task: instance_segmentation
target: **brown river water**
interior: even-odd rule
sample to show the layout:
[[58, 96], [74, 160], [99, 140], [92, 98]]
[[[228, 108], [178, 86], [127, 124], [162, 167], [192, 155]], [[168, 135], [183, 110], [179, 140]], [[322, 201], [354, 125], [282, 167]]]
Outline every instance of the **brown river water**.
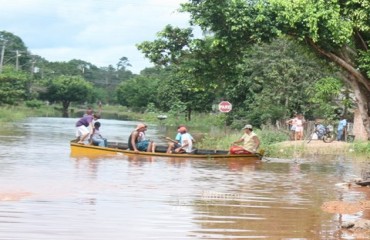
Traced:
[[[370, 212], [366, 210], [350, 214], [324, 212], [321, 207], [327, 201], [342, 201], [353, 202], [361, 200], [370, 200], [370, 188], [348, 187], [345, 183], [361, 176], [361, 171], [366, 165], [365, 160], [349, 157], [328, 155], [324, 156], [317, 155], [299, 159], [285, 159], [267, 158], [257, 162], [246, 162], [242, 160], [182, 159], [159, 157], [129, 157], [124, 155], [91, 157], [81, 156], [71, 156], [69, 142], [74, 136], [76, 118], [31, 118], [0, 131], [0, 240], [41, 240], [45, 239], [62, 240], [181, 239], [370, 239], [370, 235], [363, 234], [360, 238], [356, 234], [341, 229], [341, 223], [362, 218], [370, 219]], [[136, 122], [102, 119], [101, 133], [110, 141], [126, 141]], [[163, 126], [150, 126], [146, 135], [158, 143], [166, 132]]]

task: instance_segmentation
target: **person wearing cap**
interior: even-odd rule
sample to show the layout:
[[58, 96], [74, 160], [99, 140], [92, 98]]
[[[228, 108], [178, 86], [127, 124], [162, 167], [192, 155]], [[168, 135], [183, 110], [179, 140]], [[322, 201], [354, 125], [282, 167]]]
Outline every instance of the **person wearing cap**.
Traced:
[[178, 128], [178, 131], [181, 135], [181, 141], [179, 145], [175, 145], [174, 151], [170, 150], [171, 151], [167, 151], [167, 153], [191, 153], [192, 151], [193, 138], [192, 137], [187, 131], [186, 127], [182, 126], [183, 127]]
[[133, 130], [129, 137], [128, 144], [129, 149], [134, 151], [136, 152], [140, 151], [155, 152], [155, 146], [153, 142], [145, 139], [144, 141], [142, 138], [141, 133], [143, 133], [146, 131], [147, 127], [145, 124], [141, 123], [139, 123], [136, 127], [134, 131]]
[[[253, 132], [253, 128], [252, 125], [248, 124], [244, 126], [245, 133], [243, 134], [241, 138], [236, 141], [233, 142], [233, 146], [230, 149], [230, 153], [233, 154], [245, 154], [256, 153], [257, 149], [259, 148], [260, 142], [260, 141], [257, 135]], [[240, 143], [243, 142], [243, 146], [234, 146], [239, 143]]]
[[[187, 128], [183, 125], [179, 125], [177, 128], [177, 133], [174, 140], [168, 137], [166, 137], [166, 140], [168, 140], [168, 148], [166, 153], [171, 153], [177, 148], [181, 147], [181, 143], [182, 135], [180, 131], [179, 131], [181, 127], [183, 127]], [[190, 136], [193, 144], [194, 142], [195, 144], [195, 139], [192, 137], [190, 133], [188, 133]]]
[[86, 115], [81, 118], [77, 121], [75, 125], [76, 127], [76, 135], [79, 144], [85, 144], [85, 141], [89, 135], [93, 132], [94, 126], [94, 121], [100, 119], [100, 115], [95, 113], [91, 115]]

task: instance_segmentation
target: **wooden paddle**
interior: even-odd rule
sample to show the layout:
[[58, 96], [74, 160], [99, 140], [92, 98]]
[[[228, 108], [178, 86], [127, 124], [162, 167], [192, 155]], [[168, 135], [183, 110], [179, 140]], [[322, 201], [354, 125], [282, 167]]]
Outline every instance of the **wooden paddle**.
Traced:
[[168, 141], [175, 143], [178, 143], [178, 141], [177, 141], [165, 136], [161, 136], [161, 138], [163, 138]]

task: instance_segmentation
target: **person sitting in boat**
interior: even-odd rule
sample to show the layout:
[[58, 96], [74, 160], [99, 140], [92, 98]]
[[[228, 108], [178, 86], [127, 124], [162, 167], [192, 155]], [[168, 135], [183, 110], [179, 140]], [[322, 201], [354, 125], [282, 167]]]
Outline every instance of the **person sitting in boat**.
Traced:
[[[168, 137], [165, 139], [169, 141], [168, 146], [167, 153], [171, 153], [177, 148], [181, 147], [181, 137], [182, 135], [179, 130], [180, 130], [181, 127], [183, 127], [187, 128], [183, 125], [179, 125], [177, 129], [177, 133], [174, 140]], [[192, 143], [195, 143], [195, 139], [192, 137], [190, 133], [188, 133], [190, 136], [192, 140]]]
[[93, 129], [93, 122], [99, 119], [100, 119], [100, 115], [95, 113], [91, 115], [86, 115], [79, 119], [76, 123], [76, 135], [79, 144], [85, 144], [85, 141], [90, 134], [92, 133]]
[[145, 132], [147, 128], [145, 124], [141, 123], [139, 124], [138, 124], [134, 131], [133, 130], [129, 137], [128, 144], [129, 149], [134, 151], [136, 152], [140, 151], [155, 152], [155, 146], [152, 141], [148, 140], [143, 140], [141, 135], [139, 134]]
[[[243, 134], [241, 138], [236, 141], [234, 141], [229, 151], [231, 155], [232, 154], [249, 154], [256, 153], [258, 148], [259, 148], [260, 142], [260, 141], [257, 135], [253, 132], [253, 128], [252, 125], [248, 124], [244, 126], [245, 133]], [[240, 143], [243, 142], [242, 146], [235, 145], [239, 143]]]
[[192, 136], [188, 133], [186, 127], [183, 126], [179, 128], [178, 131], [181, 135], [180, 145], [176, 145], [173, 151], [167, 152], [169, 153], [173, 153], [171, 152], [178, 153], [191, 153], [192, 151], [193, 140]]
[[148, 127], [145, 123], [144, 126], [145, 126], [144, 130], [139, 132], [139, 135], [138, 140], [139, 144], [144, 145], [146, 145], [148, 141], [148, 147], [151, 143], [151, 150], [149, 151], [154, 152], [155, 152], [155, 148], [156, 146], [154, 142], [149, 139], [146, 138], [146, 132]]
[[96, 146], [105, 147], [107, 147], [107, 139], [102, 136], [100, 132], [100, 128], [101, 124], [100, 122], [95, 122], [93, 132], [91, 136], [91, 143]]

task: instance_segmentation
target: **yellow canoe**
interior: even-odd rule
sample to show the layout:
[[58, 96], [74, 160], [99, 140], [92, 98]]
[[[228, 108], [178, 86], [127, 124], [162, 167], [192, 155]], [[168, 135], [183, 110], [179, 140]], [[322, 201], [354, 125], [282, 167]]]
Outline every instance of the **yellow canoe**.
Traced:
[[105, 155], [115, 155], [119, 154], [130, 155], [153, 156], [179, 158], [236, 158], [246, 160], [262, 160], [263, 155], [258, 153], [254, 154], [229, 154], [228, 151], [222, 150], [213, 150], [197, 149], [191, 154], [186, 153], [178, 154], [174, 153], [170, 154], [166, 153], [167, 146], [156, 146], [156, 152], [135, 152], [128, 149], [127, 144], [115, 142], [109, 142], [107, 147], [101, 147], [92, 145], [88, 145], [78, 144], [73, 139], [70, 143], [71, 150], [71, 154], [80, 156]]

